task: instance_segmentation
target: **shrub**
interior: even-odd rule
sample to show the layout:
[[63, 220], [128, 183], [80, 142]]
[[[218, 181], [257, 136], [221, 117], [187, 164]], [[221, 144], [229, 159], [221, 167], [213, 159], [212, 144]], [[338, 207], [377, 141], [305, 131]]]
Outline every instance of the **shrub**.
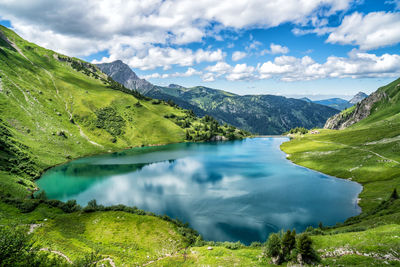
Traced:
[[399, 198], [399, 196], [396, 189], [395, 187], [390, 197], [390, 199], [394, 200]]
[[236, 250], [242, 247], [244, 245], [239, 242], [241, 241], [239, 241], [234, 243], [232, 242], [224, 242], [223, 246], [228, 249], [235, 250]]
[[258, 247], [262, 247], [262, 243], [257, 241], [253, 242], [250, 244], [250, 247], [254, 247], [254, 248]]
[[97, 202], [94, 198], [93, 200], [89, 201], [87, 205], [83, 210], [85, 212], [93, 212], [98, 210], [102, 208], [102, 206], [97, 205]]
[[44, 190], [42, 190], [35, 195], [35, 199], [42, 200], [47, 200], [47, 198], [46, 194]]
[[266, 244], [266, 252], [267, 256], [272, 257], [277, 257], [281, 255], [281, 239], [278, 233], [273, 233], [271, 234], [270, 234]]
[[110, 107], [104, 107], [106, 108], [99, 109], [95, 112], [97, 119], [95, 122], [95, 126], [98, 128], [104, 129], [114, 137], [122, 134], [123, 133], [123, 129], [125, 126], [125, 120], [119, 115], [118, 114], [114, 108]]
[[307, 262], [305, 263], [310, 263], [314, 261], [318, 261], [319, 260], [318, 256], [312, 247], [312, 241], [308, 234], [304, 233], [299, 236], [296, 246], [297, 251], [301, 256], [302, 261]]
[[17, 203], [17, 207], [20, 211], [24, 213], [28, 213], [34, 211], [36, 208], [40, 203], [41, 202], [34, 200], [28, 199], [26, 200], [22, 200], [21, 202]]
[[80, 204], [79, 206], [76, 201], [77, 200], [68, 200], [66, 203], [60, 202], [63, 203], [58, 206], [65, 212], [68, 213], [70, 213], [81, 210]]
[[0, 266], [62, 266], [62, 262], [56, 257], [50, 258], [45, 254], [39, 252], [37, 248], [33, 247], [33, 243], [30, 237], [27, 233], [26, 229], [20, 228], [13, 226], [0, 226]]
[[289, 259], [290, 257], [290, 252], [295, 248], [296, 242], [296, 233], [294, 229], [292, 233], [290, 230], [286, 230], [288, 231], [283, 235], [281, 242], [283, 243], [281, 244], [283, 257], [286, 259]]

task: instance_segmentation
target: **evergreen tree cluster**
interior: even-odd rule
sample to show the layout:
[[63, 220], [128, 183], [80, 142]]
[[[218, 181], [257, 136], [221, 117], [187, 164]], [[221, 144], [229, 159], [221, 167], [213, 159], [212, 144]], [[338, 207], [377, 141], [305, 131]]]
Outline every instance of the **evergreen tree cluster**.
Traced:
[[99, 79], [104, 80], [97, 74], [97, 70], [95, 66], [89, 63], [84, 62], [74, 59], [70, 57], [60, 56], [59, 54], [58, 59], [60, 61], [66, 62], [70, 63], [71, 67], [75, 70], [79, 72], [82, 71], [85, 75], [94, 77], [95, 79]]
[[152, 99], [150, 98], [145, 96], [140, 93], [136, 90], [132, 90], [127, 88], [123, 85], [115, 81], [110, 77], [109, 76], [105, 82], [109, 85], [107, 87], [112, 89], [115, 90], [121, 91], [128, 94], [132, 95], [139, 100], [145, 100], [147, 101]]
[[287, 230], [286, 232], [274, 233], [270, 234], [265, 247], [265, 254], [273, 259], [273, 264], [281, 264], [285, 262], [297, 262], [301, 264], [306, 263], [310, 264], [314, 262], [318, 262], [319, 258], [318, 256], [312, 247], [312, 241], [308, 234], [304, 233], [296, 236], [295, 230]]
[[287, 134], [295, 134], [297, 133], [302, 134], [306, 134], [310, 131], [309, 130], [303, 127], [295, 127], [297, 128], [293, 128], [287, 132], [283, 133], [286, 135]]
[[5, 171], [24, 176], [36, 178], [40, 176], [40, 172], [36, 166], [37, 165], [32, 156], [28, 153], [28, 149], [25, 145], [20, 143], [14, 139], [12, 134], [8, 127], [7, 123], [1, 119], [0, 120], [0, 171]]
[[95, 122], [95, 127], [104, 129], [114, 137], [121, 135], [123, 133], [123, 129], [125, 126], [125, 120], [119, 115], [118, 114], [114, 108], [110, 107], [104, 107], [106, 108], [99, 109], [95, 112], [97, 119]]

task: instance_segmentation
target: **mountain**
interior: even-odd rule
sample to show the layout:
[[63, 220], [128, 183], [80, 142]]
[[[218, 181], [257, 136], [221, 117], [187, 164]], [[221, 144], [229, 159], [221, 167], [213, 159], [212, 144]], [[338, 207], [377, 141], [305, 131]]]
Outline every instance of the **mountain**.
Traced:
[[[254, 133], [263, 134], [280, 134], [295, 127], [303, 127], [310, 128], [323, 126], [327, 118], [337, 113], [338, 110], [325, 106], [313, 103], [306, 103], [302, 100], [270, 95], [247, 95], [241, 96], [221, 90], [200, 86], [189, 88], [173, 84], [167, 87], [156, 86], [143, 88], [135, 87], [127, 87], [138, 91], [149, 97], [161, 99], [166, 101], [171, 100], [183, 108], [192, 109], [196, 115], [201, 116], [206, 114], [214, 117], [222, 123], [227, 123]], [[97, 66], [117, 81], [123, 84], [128, 85], [126, 77], [138, 77], [134, 73], [127, 65], [123, 68], [120, 67], [121, 63], [119, 60], [118, 62], [106, 63]], [[120, 69], [124, 71], [124, 75], [114, 71], [108, 71]], [[120, 66], [117, 69], [114, 65]]]
[[329, 98], [331, 99], [326, 99], [322, 100], [312, 101], [315, 103], [331, 107], [341, 111], [342, 110], [346, 109], [352, 106], [354, 104], [349, 103], [349, 101], [339, 98]]
[[363, 92], [360, 92], [356, 94], [349, 102], [349, 103], [353, 104], [353, 105], [358, 103], [362, 101], [364, 99], [368, 97], [368, 95]]
[[301, 98], [299, 99], [307, 102], [314, 102], [312, 100], [306, 97]]
[[126, 87], [130, 89], [137, 90], [144, 94], [153, 88], [153, 85], [144, 79], [140, 79], [129, 67], [120, 60], [116, 60], [111, 64], [106, 63], [102, 64], [97, 64], [97, 66], [101, 71], [105, 73], [111, 77], [116, 81], [122, 83]]
[[[329, 129], [342, 129], [346, 128], [367, 118], [371, 120], [377, 116], [376, 113], [379, 114], [386, 111], [393, 113], [393, 109], [398, 108], [397, 104], [399, 103], [400, 92], [399, 94], [400, 79], [399, 79], [386, 86], [380, 88], [369, 96], [368, 96], [350, 108], [339, 113], [328, 119], [324, 127], [324, 128]], [[359, 93], [352, 99], [356, 99], [363, 96], [363, 93]]]
[[186, 88], [182, 86], [177, 84], [170, 84], [169, 83], [168, 88], [182, 89]]

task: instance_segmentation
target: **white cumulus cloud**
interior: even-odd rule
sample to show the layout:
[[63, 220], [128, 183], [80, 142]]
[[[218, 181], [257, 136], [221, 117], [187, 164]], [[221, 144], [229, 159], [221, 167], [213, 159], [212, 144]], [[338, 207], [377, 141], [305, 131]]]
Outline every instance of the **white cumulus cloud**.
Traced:
[[237, 61], [241, 59], [242, 59], [248, 55], [244, 52], [240, 51], [235, 51], [232, 55], [232, 59], [233, 61]]
[[262, 64], [258, 70], [260, 79], [278, 78], [283, 81], [292, 81], [311, 80], [329, 78], [354, 78], [377, 77], [397, 77], [400, 73], [400, 56], [395, 54], [384, 54], [380, 56], [373, 54], [366, 53], [353, 50], [348, 57], [338, 57], [334, 56], [328, 57], [326, 61], [322, 64], [315, 62], [311, 57], [307, 56], [300, 58], [284, 56], [277, 57], [272, 61], [268, 61]]
[[356, 12], [351, 15], [345, 17], [342, 22], [341, 25], [333, 30], [328, 37], [327, 42], [334, 43], [358, 45], [362, 50], [368, 50], [396, 44], [400, 42], [400, 13], [384, 12], [373, 12], [366, 15]]
[[249, 66], [246, 64], [236, 64], [234, 68], [232, 69], [228, 75], [226, 75], [226, 79], [230, 81], [245, 80], [250, 80], [255, 78], [254, 71], [255, 71], [255, 67], [251, 66]]
[[269, 49], [263, 50], [261, 54], [287, 54], [289, 52], [289, 48], [285, 46], [282, 46], [278, 44], [271, 43]]
[[[190, 51], [186, 48], [179, 48], [184, 44], [199, 42], [208, 36], [220, 39], [219, 31], [226, 29], [237, 30], [253, 28], [268, 28], [277, 26], [284, 23], [305, 24], [318, 18], [323, 19], [331, 15], [348, 9], [355, 0], [278, 0], [274, 1], [256, 0], [243, 1], [239, 0], [222, 0], [218, 1], [210, 0], [195, 1], [189, 0], [150, 0], [146, 1], [136, 0], [127, 1], [117, 0], [105, 0], [101, 1], [87, 0], [42, 0], [38, 1], [24, 0], [14, 1], [0, 0], [0, 18], [11, 21], [13, 27], [22, 37], [53, 50], [73, 56], [85, 56], [102, 51], [107, 51], [110, 56], [103, 60], [122, 59], [132, 67], [145, 70], [161, 67], [167, 69], [174, 65], [187, 66], [200, 62], [219, 61], [223, 59], [222, 51]], [[252, 43], [248, 49], [255, 49], [258, 44]]]

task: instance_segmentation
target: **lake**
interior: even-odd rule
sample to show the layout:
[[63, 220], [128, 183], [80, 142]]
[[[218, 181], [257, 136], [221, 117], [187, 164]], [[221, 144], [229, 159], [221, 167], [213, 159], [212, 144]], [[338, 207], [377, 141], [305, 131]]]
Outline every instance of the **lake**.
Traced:
[[255, 138], [236, 141], [200, 143], [184, 143], [153, 147], [135, 148], [116, 153], [79, 159], [48, 170], [36, 183], [44, 190], [49, 198], [63, 200], [75, 199], [84, 207], [89, 200], [96, 199], [98, 204], [108, 205], [121, 204], [132, 206], [159, 214], [166, 214], [189, 224], [207, 240], [222, 241], [241, 241], [247, 244], [253, 241], [265, 241], [270, 232], [275, 232], [281, 229], [295, 229], [302, 232], [309, 225], [316, 227], [320, 221], [325, 225], [333, 225], [361, 212], [356, 199], [362, 188], [359, 184], [347, 180], [334, 178], [296, 165], [290, 162], [278, 147], [289, 138]]

